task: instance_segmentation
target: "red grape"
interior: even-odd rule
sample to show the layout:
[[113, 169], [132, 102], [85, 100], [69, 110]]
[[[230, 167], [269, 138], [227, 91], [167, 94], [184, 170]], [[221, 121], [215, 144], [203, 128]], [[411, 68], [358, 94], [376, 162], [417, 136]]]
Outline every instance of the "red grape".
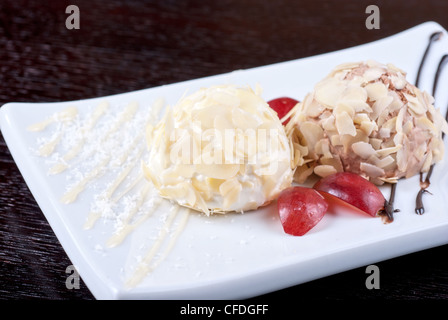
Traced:
[[280, 219], [285, 233], [296, 236], [301, 236], [305, 234], [317, 224], [323, 217], [327, 211], [328, 207], [328, 204], [323, 196], [314, 189], [303, 187], [296, 186], [285, 189], [281, 192], [277, 202]]
[[[384, 209], [385, 199], [378, 187], [366, 179], [354, 173], [348, 172], [339, 172], [325, 177], [316, 182], [313, 188], [320, 192], [332, 206], [332, 211], [335, 206], [345, 206], [352, 209], [354, 207], [370, 215], [375, 217], [378, 213]], [[343, 200], [339, 202], [337, 199]]]
[[[280, 120], [285, 116], [287, 115], [287, 114], [299, 101], [296, 100], [292, 98], [286, 97], [281, 97], [269, 101], [268, 103], [271, 108], [277, 113]], [[283, 123], [283, 125], [286, 125], [289, 121], [289, 119], [286, 119]]]

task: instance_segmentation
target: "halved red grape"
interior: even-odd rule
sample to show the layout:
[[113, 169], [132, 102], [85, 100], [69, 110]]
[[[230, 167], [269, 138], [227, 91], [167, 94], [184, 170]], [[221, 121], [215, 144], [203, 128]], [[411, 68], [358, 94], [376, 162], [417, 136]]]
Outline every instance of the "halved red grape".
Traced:
[[[280, 120], [285, 116], [288, 114], [288, 113], [299, 101], [289, 97], [281, 97], [268, 101], [269, 106], [277, 113]], [[289, 121], [289, 119], [286, 119], [283, 123], [283, 125], [286, 125]]]
[[[366, 179], [357, 174], [349, 172], [342, 172], [338, 173], [332, 174], [317, 181], [313, 188], [319, 191], [325, 197], [334, 210], [334, 206], [346, 206], [351, 209], [357, 208], [359, 210], [372, 216], [377, 216], [378, 213], [384, 209], [386, 200], [378, 187]], [[343, 202], [337, 200], [339, 199]]]
[[286, 189], [281, 192], [277, 201], [279, 215], [284, 231], [288, 234], [296, 236], [301, 236], [305, 234], [315, 226], [323, 217], [327, 211], [328, 205], [324, 197], [320, 193], [313, 189], [299, 186], [295, 186]]

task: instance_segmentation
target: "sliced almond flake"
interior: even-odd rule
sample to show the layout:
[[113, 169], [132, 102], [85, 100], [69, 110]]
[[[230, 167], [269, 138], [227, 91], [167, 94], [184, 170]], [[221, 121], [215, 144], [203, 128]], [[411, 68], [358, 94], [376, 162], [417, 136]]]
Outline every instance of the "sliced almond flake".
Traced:
[[315, 151], [316, 153], [324, 156], [325, 157], [332, 157], [329, 146], [329, 140], [325, 138], [318, 141], [315, 146]]
[[299, 151], [302, 156], [307, 156], [309, 151], [307, 147], [305, 146], [303, 146], [297, 143], [293, 143], [293, 147], [294, 149]]
[[[185, 200], [186, 199], [187, 204], [193, 207], [195, 206], [197, 199], [196, 193], [194, 187], [193, 189], [192, 185], [186, 182], [180, 185], [183, 189], [187, 190], [186, 196]], [[176, 199], [178, 198], [174, 197], [172, 198]]]
[[196, 208], [203, 212], [204, 213], [208, 216], [211, 214], [211, 210], [208, 208], [207, 204], [204, 199], [202, 195], [197, 192], [196, 191], [196, 196], [197, 200], [195, 204]]
[[302, 146], [296, 143], [294, 143], [294, 146], [292, 150], [294, 151], [294, 154], [292, 158], [293, 159], [293, 163], [292, 168], [296, 168], [296, 167], [304, 164], [305, 162], [305, 157], [309, 154], [308, 149], [306, 146]]
[[435, 126], [427, 117], [423, 116], [418, 118], [415, 120], [415, 125], [420, 128], [426, 130], [430, 131], [433, 136], [437, 136], [438, 132], [438, 131]]
[[401, 99], [399, 95], [394, 91], [389, 91], [389, 97], [390, 95], [393, 99], [392, 101], [387, 108], [390, 114], [394, 114], [405, 106], [405, 104]]
[[403, 147], [400, 145], [395, 145], [397, 146], [386, 148], [376, 150], [376, 155], [379, 157], [384, 157], [391, 154], [398, 152]]
[[262, 123], [254, 116], [254, 115], [239, 108], [233, 108], [232, 111], [232, 120], [235, 127], [240, 129], [245, 130], [256, 128]]
[[322, 141], [325, 139], [320, 139], [322, 140], [317, 141], [315, 145], [314, 146], [314, 152], [319, 155], [322, 155], [323, 154], [322, 149]]
[[219, 117], [220, 118], [229, 118], [229, 111], [223, 108], [221, 108], [217, 105], [212, 105], [199, 109], [193, 110], [191, 114], [193, 123], [199, 123], [201, 128], [212, 128], [215, 122], [215, 118]]
[[426, 99], [422, 91], [418, 88], [414, 86], [412, 86], [412, 88], [416, 98], [417, 98], [418, 103], [423, 107], [425, 111], [428, 111], [426, 101]]
[[418, 104], [409, 102], [408, 105], [409, 112], [413, 115], [413, 116], [418, 117], [422, 115], [426, 112], [424, 107]]
[[314, 169], [314, 173], [321, 177], [325, 177], [332, 174], [337, 173], [337, 171], [333, 166], [329, 165], [317, 165]]
[[180, 202], [184, 201], [185, 196], [186, 198], [187, 190], [181, 187], [175, 186], [164, 186], [158, 189], [160, 193], [163, 197], [167, 197], [171, 199], [176, 199]]
[[390, 115], [389, 111], [388, 109], [384, 109], [380, 114], [377, 119], [376, 124], [377, 122], [378, 127], [382, 127], [387, 120], [389, 119]]
[[361, 157], [361, 158], [366, 159], [375, 154], [377, 154], [376, 153], [375, 149], [371, 146], [371, 144], [367, 142], [359, 141], [360, 142], [353, 143], [351, 146], [352, 149], [354, 153]]
[[369, 113], [372, 112], [372, 108], [371, 107], [367, 102], [360, 100], [344, 100], [339, 103], [342, 103], [346, 105], [351, 107], [356, 113], [365, 112]]
[[346, 62], [348, 63], [343, 63], [336, 66], [334, 68], [330, 74], [331, 77], [334, 73], [339, 72], [345, 70], [350, 70], [358, 67], [363, 63], [361, 62]]
[[315, 90], [315, 98], [318, 102], [327, 107], [331, 109], [335, 107], [335, 103], [339, 100], [345, 87], [344, 83], [341, 82], [336, 79], [332, 78], [327, 78], [316, 85]]
[[407, 82], [405, 78], [400, 73], [396, 76], [393, 76], [390, 78], [393, 85], [397, 90], [401, 90], [406, 86]]
[[213, 92], [212, 93], [212, 99], [216, 101], [217, 103], [230, 107], [237, 107], [240, 105], [240, 101], [237, 95], [232, 95], [228, 93], [221, 91], [215, 91]]
[[203, 181], [193, 178], [191, 181], [193, 188], [198, 191], [205, 200], [210, 200], [213, 194], [213, 190], [210, 188], [209, 184], [205, 181]]
[[229, 179], [220, 184], [219, 189], [220, 194], [224, 197], [234, 189], [238, 189], [242, 186], [241, 185], [236, 178], [232, 178], [234, 179]]
[[336, 169], [337, 172], [342, 172], [344, 171], [342, 163], [339, 157], [340, 156], [335, 155], [334, 157], [329, 158], [325, 157], [320, 159], [320, 163], [323, 165], [329, 165]]
[[372, 138], [370, 138], [369, 142], [375, 150], [376, 150], [380, 149], [381, 145], [381, 144], [383, 141], [382, 139]]
[[387, 139], [383, 139], [383, 140], [381, 144], [381, 149], [383, 149], [392, 148], [396, 146], [393, 137], [394, 139], [394, 134], [391, 138]]
[[218, 179], [229, 179], [233, 177], [238, 173], [241, 164], [196, 164], [195, 167], [197, 173], [202, 174], [208, 177]]
[[412, 121], [407, 121], [403, 126], [403, 133], [406, 135], [408, 135], [413, 129], [414, 128], [413, 123]]
[[382, 129], [386, 129], [390, 131], [388, 132], [393, 132], [397, 131], [396, 128], [397, 117], [392, 117], [384, 123], [383, 124], [380, 130]]
[[314, 100], [309, 99], [308, 101], [304, 101], [304, 109], [308, 117], [313, 117], [311, 118], [318, 117], [325, 109], [325, 107], [321, 104], [317, 102], [317, 101], [313, 99]]
[[299, 167], [298, 166], [294, 173], [294, 181], [300, 184], [303, 184], [308, 178], [308, 177], [312, 175], [314, 171], [314, 166], [310, 166], [307, 164], [304, 165]]
[[385, 96], [378, 98], [375, 102], [372, 107], [372, 111], [371, 118], [373, 120], [377, 120], [381, 113], [385, 110], [387, 110], [388, 106], [392, 103], [393, 99], [393, 97], [388, 95], [385, 95]]
[[396, 176], [392, 177], [379, 177], [379, 179], [386, 183], [397, 183], [398, 181], [398, 177]]
[[342, 96], [339, 101], [341, 102], [348, 101], [366, 102], [368, 97], [368, 96], [367, 92], [365, 88], [357, 85], [349, 85], [344, 91]]
[[393, 141], [396, 146], [401, 145], [403, 144], [403, 140], [407, 137], [401, 132], [397, 132], [394, 137], [393, 140]]
[[417, 145], [414, 149], [412, 153], [415, 158], [419, 161], [421, 161], [423, 158], [424, 160], [425, 155], [427, 152], [427, 143], [425, 142], [420, 143], [422, 144]]
[[364, 87], [367, 92], [368, 96], [372, 101], [376, 101], [387, 96], [388, 94], [388, 89], [384, 83], [380, 82], [376, 82], [368, 84]]
[[339, 102], [334, 109], [333, 112], [336, 116], [337, 118], [337, 115], [343, 113], [341, 112], [345, 112], [351, 117], [349, 118], [353, 119], [355, 112], [354, 108], [349, 104], [345, 104], [344, 102]]
[[348, 113], [344, 111], [340, 112], [342, 113], [336, 114], [336, 127], [340, 135], [346, 135], [355, 136], [356, 134], [356, 128], [354, 124], [352, 119]]
[[321, 123], [323, 129], [327, 131], [332, 131], [337, 130], [335, 124], [335, 118], [333, 114], [323, 119]]
[[371, 67], [364, 72], [363, 76], [365, 80], [365, 81], [369, 82], [377, 80], [385, 73], [386, 73], [385, 69], [380, 67]]
[[303, 157], [298, 150], [294, 150], [294, 154], [292, 158], [291, 168], [295, 168], [304, 164], [304, 159]]
[[191, 185], [185, 182], [179, 184], [175, 186], [162, 186], [159, 190], [163, 197], [167, 197], [171, 199], [175, 199], [180, 204], [185, 204], [189, 206], [194, 207], [196, 203], [196, 199], [197, 199], [195, 191]]
[[391, 63], [386, 64], [387, 68], [398, 73], [398, 72], [405, 76], [406, 74], [406, 72], [399, 68], [395, 65]]
[[[249, 90], [238, 89], [237, 91], [239, 100], [240, 102], [240, 107], [244, 108], [245, 111], [254, 114], [256, 114], [259, 106], [262, 106], [266, 104], [261, 98], [257, 95], [252, 94]], [[272, 119], [273, 115], [272, 113], [268, 113], [270, 114], [265, 115], [268, 119]], [[262, 108], [270, 111], [272, 109], [268, 108]], [[258, 89], [256, 89], [257, 93]], [[276, 116], [275, 111], [274, 113]]]
[[332, 156], [332, 154], [330, 150], [330, 143], [328, 139], [327, 138], [325, 139], [320, 140], [322, 144], [322, 153], [325, 158], [331, 158]]
[[226, 116], [218, 116], [214, 117], [213, 123], [215, 129], [223, 132], [226, 130], [230, 130], [235, 128], [229, 113], [229, 116], [225, 117]]
[[313, 122], [309, 121], [305, 122], [300, 125], [300, 131], [302, 134], [306, 142], [309, 151], [314, 151], [314, 147], [317, 142], [318, 141], [323, 138], [323, 129], [317, 124]]
[[368, 160], [368, 161], [378, 167], [383, 169], [395, 163], [395, 159], [391, 156], [389, 155], [381, 159], [376, 156], [377, 155], [372, 155]]
[[344, 145], [342, 143], [341, 136], [339, 135], [331, 135], [330, 138], [331, 145], [336, 146], [340, 146]]
[[365, 64], [371, 68], [377, 67], [378, 68], [384, 68], [384, 65], [377, 61], [372, 59], [370, 59], [366, 61]]
[[344, 148], [344, 152], [352, 152], [351, 145], [354, 143], [361, 141], [368, 142], [369, 138], [362, 130], [358, 129], [356, 131], [356, 135], [354, 136], [346, 135], [342, 135], [341, 137], [341, 141]]
[[213, 192], [219, 192], [219, 189], [222, 183], [223, 183], [227, 180], [223, 179], [219, 179], [206, 177], [205, 181], [208, 186], [212, 191]]
[[389, 138], [391, 133], [391, 129], [389, 128], [382, 127], [379, 131], [378, 133], [380, 138]]
[[408, 164], [407, 160], [409, 155], [406, 147], [406, 144], [403, 144], [403, 148], [402, 146], [399, 150], [398, 149], [396, 155], [396, 159], [398, 170], [402, 172], [406, 172], [407, 168], [407, 164]]
[[408, 104], [407, 104], [411, 112], [412, 111], [416, 116], [423, 115], [426, 111], [425, 106], [423, 106], [420, 102], [418, 98], [410, 94], [405, 93], [402, 95], [404, 95], [408, 102]]
[[360, 124], [364, 121], [370, 121], [370, 118], [368, 114], [366, 113], [356, 113], [354, 117], [353, 118], [354, 123], [356, 124]]
[[376, 123], [372, 121], [362, 121], [360, 127], [361, 130], [368, 136], [370, 136], [371, 135], [373, 131], [378, 129]]
[[252, 189], [255, 187], [255, 183], [252, 181], [242, 181], [241, 184], [243, 188]]
[[360, 170], [361, 170], [369, 176], [369, 177], [376, 178], [383, 176], [384, 176], [385, 173], [383, 169], [369, 163], [363, 162], [361, 162], [360, 165]]

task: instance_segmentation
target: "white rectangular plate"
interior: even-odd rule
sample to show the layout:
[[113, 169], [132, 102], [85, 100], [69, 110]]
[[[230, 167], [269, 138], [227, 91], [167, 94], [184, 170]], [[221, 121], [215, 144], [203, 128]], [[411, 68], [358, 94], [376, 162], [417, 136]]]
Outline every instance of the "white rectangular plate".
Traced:
[[[448, 50], [448, 35], [441, 26], [433, 22], [428, 22], [388, 38], [356, 47], [317, 56], [246, 70], [108, 97], [60, 103], [8, 103], [0, 109], [1, 129], [10, 151], [32, 193], [65, 250], [86, 284], [97, 299], [235, 299], [252, 297], [336, 273], [405, 254], [448, 243], [448, 213], [444, 201], [448, 196], [448, 157], [436, 165], [430, 189], [433, 195], [425, 195], [426, 212], [423, 216], [414, 214], [415, 197], [419, 189], [418, 176], [399, 182], [395, 207], [401, 209], [392, 224], [383, 224], [380, 218], [327, 214], [321, 222], [305, 236], [295, 237], [285, 234], [277, 217], [275, 204], [254, 212], [207, 217], [191, 211], [188, 216], [182, 210], [169, 228], [163, 227], [170, 210], [171, 203], [165, 202], [118, 246], [109, 249], [107, 242], [115, 230], [114, 219], [100, 219], [91, 230], [83, 228], [96, 194], [110, 183], [113, 172], [107, 172], [88, 186], [71, 205], [59, 202], [68, 183], [76, 178], [76, 172], [88, 164], [79, 162], [59, 175], [48, 175], [49, 160], [35, 155], [38, 139], [46, 139], [57, 129], [55, 123], [42, 132], [28, 132], [27, 127], [71, 105], [78, 107], [81, 118], [87, 116], [93, 107], [102, 101], [108, 101], [111, 109], [104, 121], [111, 121], [128, 102], [137, 101], [143, 115], [158, 98], [164, 98], [167, 104], [173, 104], [187, 91], [192, 92], [201, 87], [227, 83], [255, 86], [260, 84], [265, 100], [286, 95], [300, 100], [334, 67], [341, 63], [372, 59], [385, 63], [392, 63], [408, 72], [408, 81], [414, 82], [420, 61], [431, 34], [443, 30], [444, 36], [431, 48], [419, 87], [430, 92], [436, 68], [440, 59]], [[129, 288], [124, 285], [140, 260], [147, 256], [149, 251], [154, 253], [154, 262], [161, 261], [137, 286]], [[446, 90], [439, 90], [435, 103], [444, 115], [448, 101]], [[448, 88], [448, 75], [443, 73], [438, 88]], [[154, 245], [158, 233], [166, 231], [166, 237], [162, 239]], [[175, 235], [183, 217], [188, 218], [184, 227]], [[381, 187], [385, 196], [389, 197], [389, 187]]]

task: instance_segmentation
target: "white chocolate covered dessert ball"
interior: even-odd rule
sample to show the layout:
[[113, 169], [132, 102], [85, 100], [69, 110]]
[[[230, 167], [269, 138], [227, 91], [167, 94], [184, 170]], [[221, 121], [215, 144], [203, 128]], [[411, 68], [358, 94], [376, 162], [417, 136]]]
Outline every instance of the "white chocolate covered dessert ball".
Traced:
[[175, 105], [167, 110], [164, 116], [152, 132], [149, 143], [150, 149], [149, 158], [145, 160], [144, 169], [145, 175], [154, 184], [160, 195], [179, 204], [203, 212], [208, 215], [213, 213], [240, 212], [251, 210], [266, 205], [276, 198], [281, 191], [291, 185], [293, 173], [291, 166], [292, 160], [290, 144], [283, 127], [277, 115], [259, 95], [249, 88], [230, 85], [224, 85], [200, 89], [196, 92], [183, 98]]

